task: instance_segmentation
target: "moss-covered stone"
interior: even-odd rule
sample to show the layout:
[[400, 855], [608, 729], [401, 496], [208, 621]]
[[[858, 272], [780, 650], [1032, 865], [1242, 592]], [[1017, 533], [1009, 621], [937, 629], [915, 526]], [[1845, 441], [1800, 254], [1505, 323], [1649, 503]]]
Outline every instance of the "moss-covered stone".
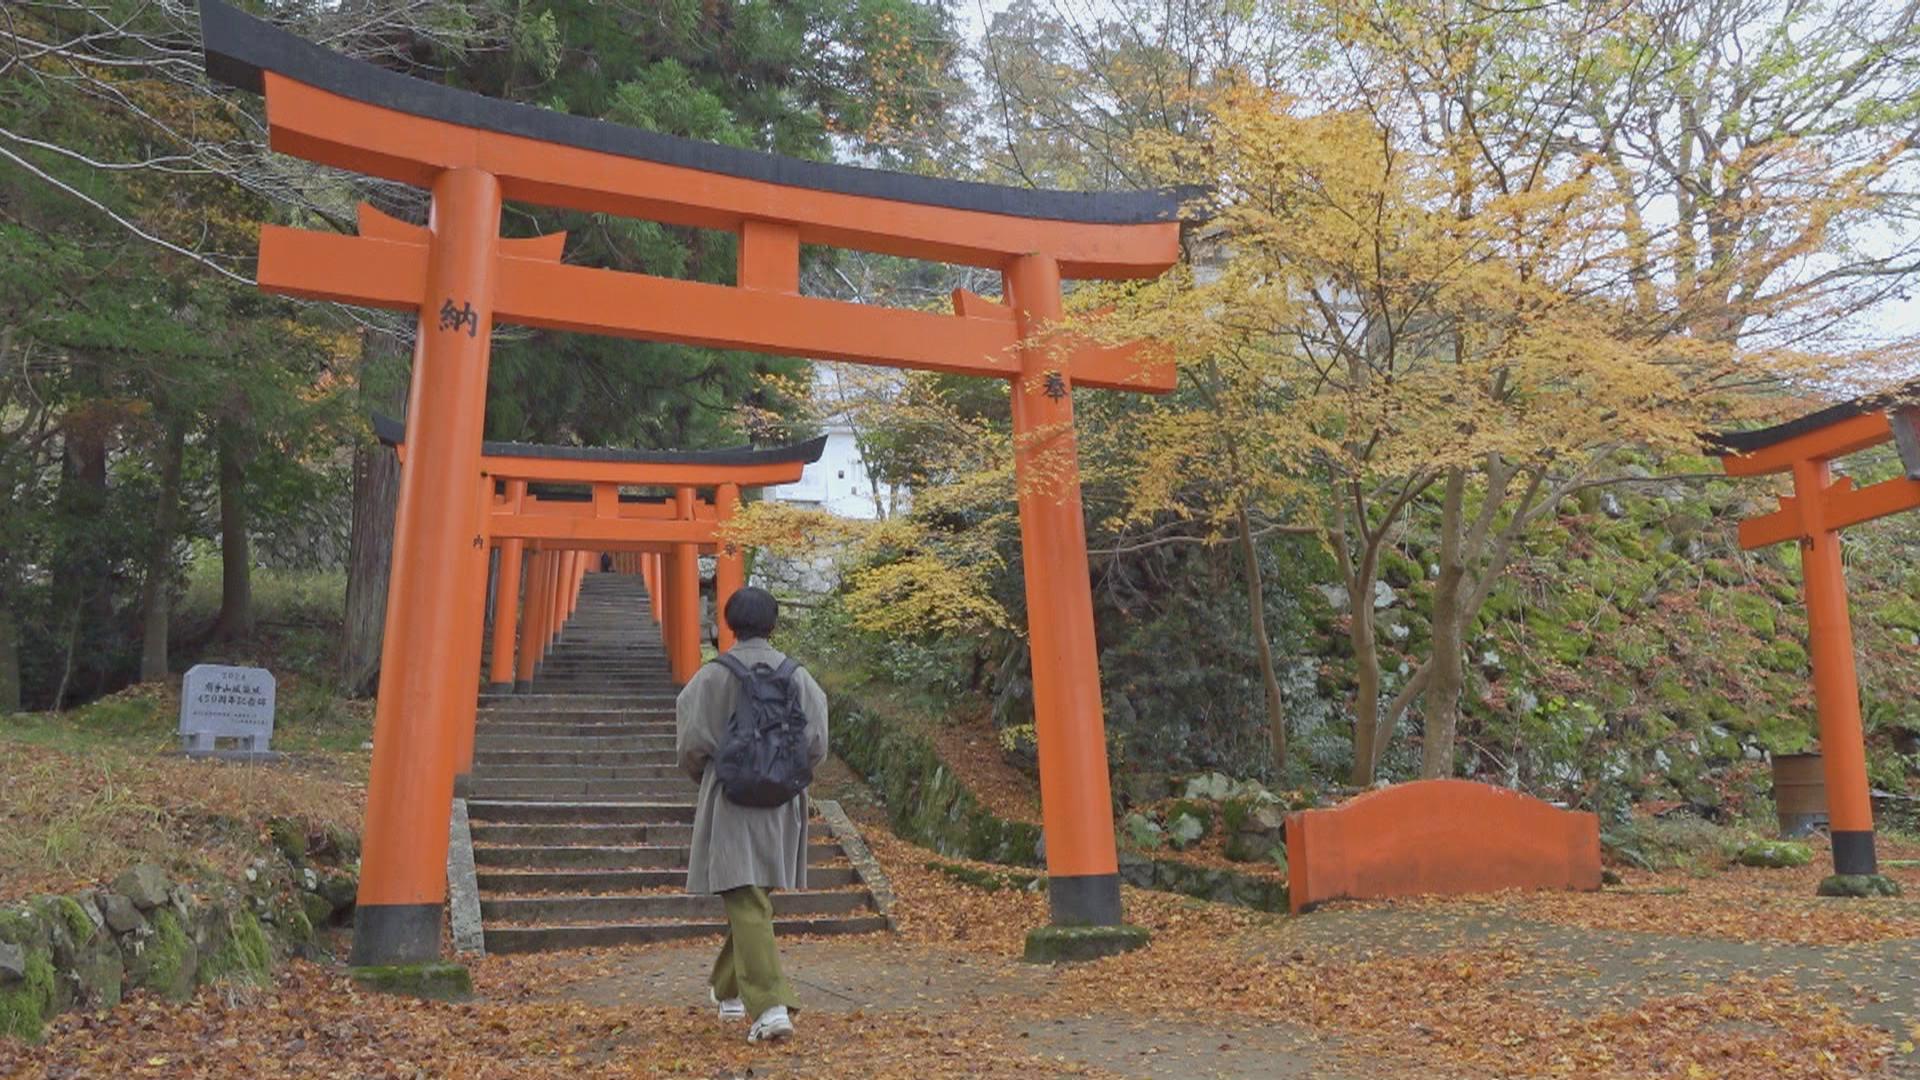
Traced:
[[1284, 853], [1284, 847], [1272, 838], [1255, 833], [1238, 832], [1229, 834], [1222, 853], [1231, 861], [1246, 863], [1259, 862], [1269, 860], [1277, 849]]
[[1088, 961], [1136, 950], [1149, 944], [1150, 934], [1145, 928], [1122, 924], [1118, 926], [1045, 926], [1030, 930], [1026, 940], [1024, 960], [1034, 963], [1059, 963]]
[[350, 968], [349, 973], [353, 980], [363, 988], [375, 992], [444, 1001], [462, 1001], [472, 996], [471, 976], [467, 968], [459, 964], [433, 962], [424, 964], [364, 966]]
[[152, 990], [177, 1000], [184, 1000], [192, 991], [199, 960], [196, 947], [175, 912], [166, 907], [152, 912], [149, 933], [130, 950], [127, 973], [132, 986]]
[[260, 922], [251, 912], [242, 911], [228, 917], [224, 941], [206, 960], [200, 973], [201, 982], [209, 982], [224, 979], [260, 984], [265, 983], [271, 971], [272, 951]]
[[1823, 879], [1817, 890], [1818, 896], [1842, 898], [1898, 897], [1903, 893], [1898, 883], [1883, 875], [1836, 875]]
[[1199, 842], [1211, 832], [1214, 821], [1213, 807], [1205, 803], [1182, 799], [1175, 801], [1168, 809], [1165, 816], [1167, 838], [1174, 848], [1183, 850]]
[[0, 1036], [36, 1041], [40, 1036], [44, 1022], [55, 1010], [55, 972], [49, 953], [43, 950], [28, 951], [24, 966], [24, 978], [11, 986], [0, 986]]
[[76, 946], [83, 946], [90, 942], [99, 928], [81, 904], [70, 896], [53, 897], [52, 904], [59, 918]]
[[934, 860], [927, 863], [927, 868], [942, 874], [957, 882], [990, 892], [1006, 890], [1035, 891], [1044, 888], [1047, 880], [1046, 875], [1027, 871], [1015, 870], [995, 871]]
[[357, 899], [358, 881], [352, 874], [341, 872], [319, 874], [317, 892], [328, 902], [334, 912], [346, 911], [353, 908]]
[[1788, 868], [1804, 866], [1811, 862], [1813, 855], [1812, 849], [1806, 844], [1790, 841], [1764, 840], [1745, 845], [1736, 854], [1736, 861], [1745, 866], [1765, 868]]
[[299, 895], [302, 912], [312, 927], [327, 925], [331, 920], [335, 910], [333, 905], [326, 897], [311, 892], [301, 891]]
[[0, 909], [0, 941], [20, 945], [30, 950], [48, 950], [50, 946], [48, 928], [33, 912], [17, 909]]
[[295, 867], [305, 865], [308, 853], [306, 830], [300, 823], [288, 818], [275, 818], [268, 822], [268, 831], [273, 846]]

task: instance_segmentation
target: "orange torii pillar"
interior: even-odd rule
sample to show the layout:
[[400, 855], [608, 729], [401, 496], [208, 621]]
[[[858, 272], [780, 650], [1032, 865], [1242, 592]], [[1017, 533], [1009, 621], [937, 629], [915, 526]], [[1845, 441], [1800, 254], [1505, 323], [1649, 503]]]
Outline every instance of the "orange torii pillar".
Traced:
[[526, 596], [520, 624], [517, 662], [514, 684], [515, 691], [523, 693], [529, 690], [536, 673], [542, 645], [550, 552], [535, 550], [528, 562]]
[[[694, 543], [675, 544], [668, 560], [668, 594], [671, 625], [668, 646], [674, 682], [683, 685], [691, 679], [701, 664], [700, 632], [701, 608], [698, 550]], [[676, 518], [691, 521], [694, 515], [695, 491], [685, 486], [675, 489]]]
[[[496, 692], [509, 692], [515, 687], [515, 648], [520, 632], [522, 566], [526, 541], [512, 537], [501, 542], [495, 597], [490, 678], [491, 689]], [[525, 495], [526, 485], [525, 481], [510, 481], [508, 485], [508, 500], [517, 501]]]
[[642, 556], [642, 572], [648, 595], [650, 615], [656, 624], [662, 624], [664, 619], [661, 589], [661, 556], [656, 553], [648, 553]]
[[[1781, 499], [1781, 509], [1741, 522], [1738, 539], [1745, 550], [1796, 539], [1800, 545], [1811, 663], [1836, 877], [1877, 876], [1878, 869], [1859, 689], [1844, 570], [1841, 529], [1883, 516], [1920, 507], [1920, 409], [1907, 404], [1920, 398], [1920, 381], [1889, 394], [1857, 399], [1772, 428], [1716, 435], [1724, 470], [1730, 477], [1789, 473], [1795, 494]], [[1897, 445], [1907, 476], [1859, 488], [1850, 477], [1834, 481], [1831, 461], [1891, 441]]]
[[[722, 653], [732, 648], [736, 641], [735, 636], [725, 619], [726, 604], [744, 584], [745, 563], [743, 554], [735, 543], [722, 536], [716, 556], [715, 571], [714, 612], [717, 630], [717, 647]], [[716, 518], [722, 527], [733, 518], [740, 505], [740, 490], [737, 484], [723, 483], [715, 489]]]

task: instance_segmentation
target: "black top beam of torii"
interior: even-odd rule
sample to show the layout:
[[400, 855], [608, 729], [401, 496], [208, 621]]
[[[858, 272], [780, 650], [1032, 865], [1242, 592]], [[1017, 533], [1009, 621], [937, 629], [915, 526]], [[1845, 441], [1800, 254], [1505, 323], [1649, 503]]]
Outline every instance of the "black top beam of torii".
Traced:
[[[758, 448], [750, 446], [702, 450], [660, 450], [629, 448], [588, 447], [551, 444], [534, 444], [506, 441], [485, 441], [482, 446], [482, 455], [488, 457], [641, 464], [737, 467], [794, 463], [813, 464], [822, 456], [828, 437], [823, 435], [805, 441], [777, 447]], [[375, 412], [370, 418], [375, 437], [382, 443], [398, 449], [406, 442], [406, 427], [403, 421]]]
[[201, 0], [205, 68], [211, 77], [241, 89], [263, 92], [264, 72], [274, 72], [342, 97], [427, 118], [560, 145], [785, 186], [956, 209], [1083, 224], [1138, 224], [1180, 220], [1183, 201], [1198, 195], [1198, 189], [1179, 188], [1133, 192], [1054, 191], [970, 182], [800, 159], [653, 132], [475, 94], [358, 62], [305, 40], [217, 0]]

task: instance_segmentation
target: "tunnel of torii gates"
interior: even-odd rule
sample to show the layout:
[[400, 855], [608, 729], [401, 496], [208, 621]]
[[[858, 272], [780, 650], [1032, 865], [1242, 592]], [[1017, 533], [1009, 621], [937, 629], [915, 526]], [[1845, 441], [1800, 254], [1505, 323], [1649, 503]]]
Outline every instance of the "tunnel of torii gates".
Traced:
[[[525, 690], [577, 602], [580, 582], [605, 553], [615, 556], [616, 568], [644, 576], [654, 619], [660, 624], [674, 682], [685, 684], [701, 663], [699, 555], [715, 556], [715, 613], [744, 583], [745, 555], [719, 535], [740, 506], [742, 489], [798, 482], [805, 466], [819, 460], [827, 441], [824, 436], [786, 447], [700, 451], [653, 451], [484, 442], [474, 484], [481, 524], [480, 540], [473, 549], [466, 642], [454, 645], [454, 663], [479, 665], [483, 626], [489, 619], [495, 631], [486, 661], [488, 686], [495, 691]], [[475, 703], [463, 695], [453, 767], [457, 778], [471, 771]], [[377, 437], [395, 450], [403, 465], [408, 457], [403, 423], [376, 414], [372, 423]], [[669, 499], [646, 499], [620, 491], [632, 487], [672, 489]], [[735, 644], [730, 628], [717, 619], [718, 644], [723, 650]], [[456, 685], [474, 685], [478, 670], [455, 671]], [[495, 582], [491, 612], [482, 615], [489, 577]], [[554, 487], [588, 489], [580, 496], [552, 492]]]
[[[1741, 522], [1738, 543], [1749, 550], [1789, 541], [1799, 542], [1819, 740], [1828, 809], [1834, 871], [1838, 875], [1877, 874], [1872, 809], [1858, 684], [1841, 545], [1842, 529], [1906, 510], [1920, 509], [1920, 381], [1886, 393], [1855, 399], [1770, 428], [1714, 435], [1726, 475], [1740, 477], [1789, 474], [1794, 494], [1780, 498], [1780, 509]], [[1851, 477], [1833, 478], [1832, 461], [1893, 441], [1905, 475], [1859, 488]]]
[[[1077, 193], [1008, 188], [812, 162], [687, 140], [475, 95], [349, 60], [213, 0], [201, 0], [205, 68], [212, 77], [265, 96], [271, 148], [303, 159], [430, 190], [428, 224], [407, 224], [362, 206], [357, 236], [262, 226], [257, 281], [267, 292], [418, 312], [418, 332], [406, 421], [408, 452], [401, 472], [353, 951], [355, 964], [413, 963], [438, 957], [454, 774], [451, 750], [474, 688], [452, 677], [453, 645], [472, 635], [473, 550], [485, 544], [479, 477], [491, 332], [496, 322], [747, 351], [1000, 378], [1009, 380], [1051, 912], [1056, 924], [1117, 925], [1121, 907], [1071, 396], [1074, 386], [1161, 393], [1174, 387], [1173, 363], [1158, 350], [1077, 340], [1059, 328], [1063, 279], [1146, 279], [1177, 262], [1184, 192]], [[739, 242], [735, 285], [715, 285], [562, 263], [564, 236], [501, 237], [504, 200], [732, 232]], [[999, 270], [1002, 301], [957, 291], [951, 316], [808, 297], [798, 291], [802, 243]]]

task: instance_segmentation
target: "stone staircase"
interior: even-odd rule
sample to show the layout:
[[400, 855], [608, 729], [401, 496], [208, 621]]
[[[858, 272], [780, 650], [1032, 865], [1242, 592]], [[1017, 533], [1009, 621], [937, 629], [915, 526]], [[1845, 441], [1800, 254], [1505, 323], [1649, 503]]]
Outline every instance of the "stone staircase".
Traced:
[[[674, 688], [659, 631], [649, 618], [643, 580], [637, 575], [592, 573], [585, 580], [576, 612], [526, 692], [482, 695], [467, 805], [485, 947], [490, 952], [522, 952], [671, 940], [725, 932], [720, 899], [683, 893], [697, 789], [674, 765]], [[839, 835], [864, 858], [864, 848], [834, 807], [834, 827], [817, 818], [811, 826], [809, 891], [775, 893], [776, 933], [870, 933], [888, 927], [865, 877], [843, 850]]]

